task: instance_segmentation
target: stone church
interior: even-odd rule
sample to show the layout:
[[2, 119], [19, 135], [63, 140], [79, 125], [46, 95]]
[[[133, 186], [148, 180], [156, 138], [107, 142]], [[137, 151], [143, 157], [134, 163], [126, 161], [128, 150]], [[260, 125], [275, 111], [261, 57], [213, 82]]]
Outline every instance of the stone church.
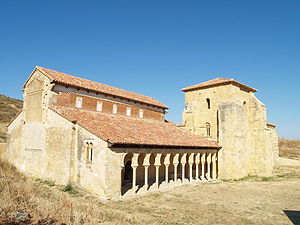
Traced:
[[36, 67], [23, 86], [24, 103], [23, 108], [8, 126], [8, 145], [4, 156], [21, 171], [31, 176], [54, 181], [57, 184], [72, 184], [84, 189], [104, 199], [117, 199], [147, 192], [161, 190], [177, 186], [200, 182], [208, 182], [218, 179], [229, 179], [240, 178], [248, 175], [271, 176], [276, 162], [278, 151], [277, 136], [274, 125], [268, 123], [266, 117], [266, 107], [254, 95], [255, 89], [231, 79], [216, 79], [182, 89], [185, 94], [185, 106], [183, 114], [183, 124], [178, 125], [164, 119], [168, 107], [153, 98], [41, 67]]

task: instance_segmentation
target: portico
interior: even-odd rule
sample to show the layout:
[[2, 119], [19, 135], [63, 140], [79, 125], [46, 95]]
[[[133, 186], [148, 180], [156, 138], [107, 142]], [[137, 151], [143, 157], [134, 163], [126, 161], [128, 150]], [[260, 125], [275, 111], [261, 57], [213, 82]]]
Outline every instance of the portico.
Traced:
[[218, 172], [217, 163], [217, 155], [218, 149], [160, 149], [139, 149], [139, 151], [127, 149], [128, 153], [122, 153], [121, 170], [122, 187], [121, 188], [121, 196], [125, 196], [139, 194], [152, 191], [162, 190], [175, 187], [175, 186], [186, 185], [199, 182], [206, 182], [216, 180]]

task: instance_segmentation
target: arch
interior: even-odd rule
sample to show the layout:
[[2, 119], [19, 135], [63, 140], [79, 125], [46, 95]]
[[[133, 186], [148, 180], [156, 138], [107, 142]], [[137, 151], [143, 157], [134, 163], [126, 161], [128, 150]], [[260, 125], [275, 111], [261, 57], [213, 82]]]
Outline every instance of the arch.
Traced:
[[206, 99], [207, 104], [207, 108], [210, 109], [211, 107], [211, 103], [209, 98]]
[[132, 170], [133, 172], [131, 165], [131, 160], [130, 160], [126, 162], [124, 168], [124, 181], [128, 181], [131, 182], [132, 178]]

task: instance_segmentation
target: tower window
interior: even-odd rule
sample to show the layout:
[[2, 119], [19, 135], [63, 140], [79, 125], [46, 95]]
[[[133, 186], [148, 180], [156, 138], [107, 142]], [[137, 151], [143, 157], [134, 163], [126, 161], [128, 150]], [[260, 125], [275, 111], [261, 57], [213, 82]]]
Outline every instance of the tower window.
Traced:
[[206, 122], [208, 123], [205, 123], [206, 132], [206, 136], [209, 137], [211, 136], [210, 129], [210, 123]]
[[206, 99], [207, 103], [207, 108], [210, 109], [211, 108], [210, 103], [210, 99], [208, 98]]
[[82, 98], [80, 97], [76, 97], [76, 107], [78, 108], [82, 108]]

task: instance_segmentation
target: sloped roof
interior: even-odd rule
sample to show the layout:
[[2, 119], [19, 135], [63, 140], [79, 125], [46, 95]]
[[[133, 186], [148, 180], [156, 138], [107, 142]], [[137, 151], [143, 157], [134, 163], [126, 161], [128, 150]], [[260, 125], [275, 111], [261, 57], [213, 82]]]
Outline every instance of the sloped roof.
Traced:
[[104, 94], [121, 97], [127, 99], [133, 100], [138, 102], [145, 103], [151, 105], [160, 107], [166, 109], [169, 107], [163, 104], [151, 97], [146, 96], [125, 90], [107, 85], [96, 82], [81, 78], [77, 77], [64, 73], [45, 68], [37, 66], [36, 65], [36, 69], [43, 73], [46, 76], [53, 81], [59, 83], [89, 90]]
[[210, 87], [218, 86], [222, 85], [233, 84], [237, 86], [241, 87], [249, 91], [253, 92], [257, 92], [257, 90], [239, 82], [234, 80], [235, 79], [221, 78], [218, 78], [211, 80], [201, 83], [187, 87], [186, 87], [181, 90], [185, 92], [198, 89], [202, 89]]
[[103, 140], [115, 144], [136, 145], [159, 146], [170, 146], [201, 148], [221, 148], [218, 144], [202, 137], [183, 130], [179, 128], [173, 123], [163, 122], [152, 120], [142, 119], [119, 115], [110, 114], [101, 112], [97, 112], [59, 106], [50, 106], [50, 109], [59, 114], [63, 117], [72, 122], [76, 121], [76, 123]]

